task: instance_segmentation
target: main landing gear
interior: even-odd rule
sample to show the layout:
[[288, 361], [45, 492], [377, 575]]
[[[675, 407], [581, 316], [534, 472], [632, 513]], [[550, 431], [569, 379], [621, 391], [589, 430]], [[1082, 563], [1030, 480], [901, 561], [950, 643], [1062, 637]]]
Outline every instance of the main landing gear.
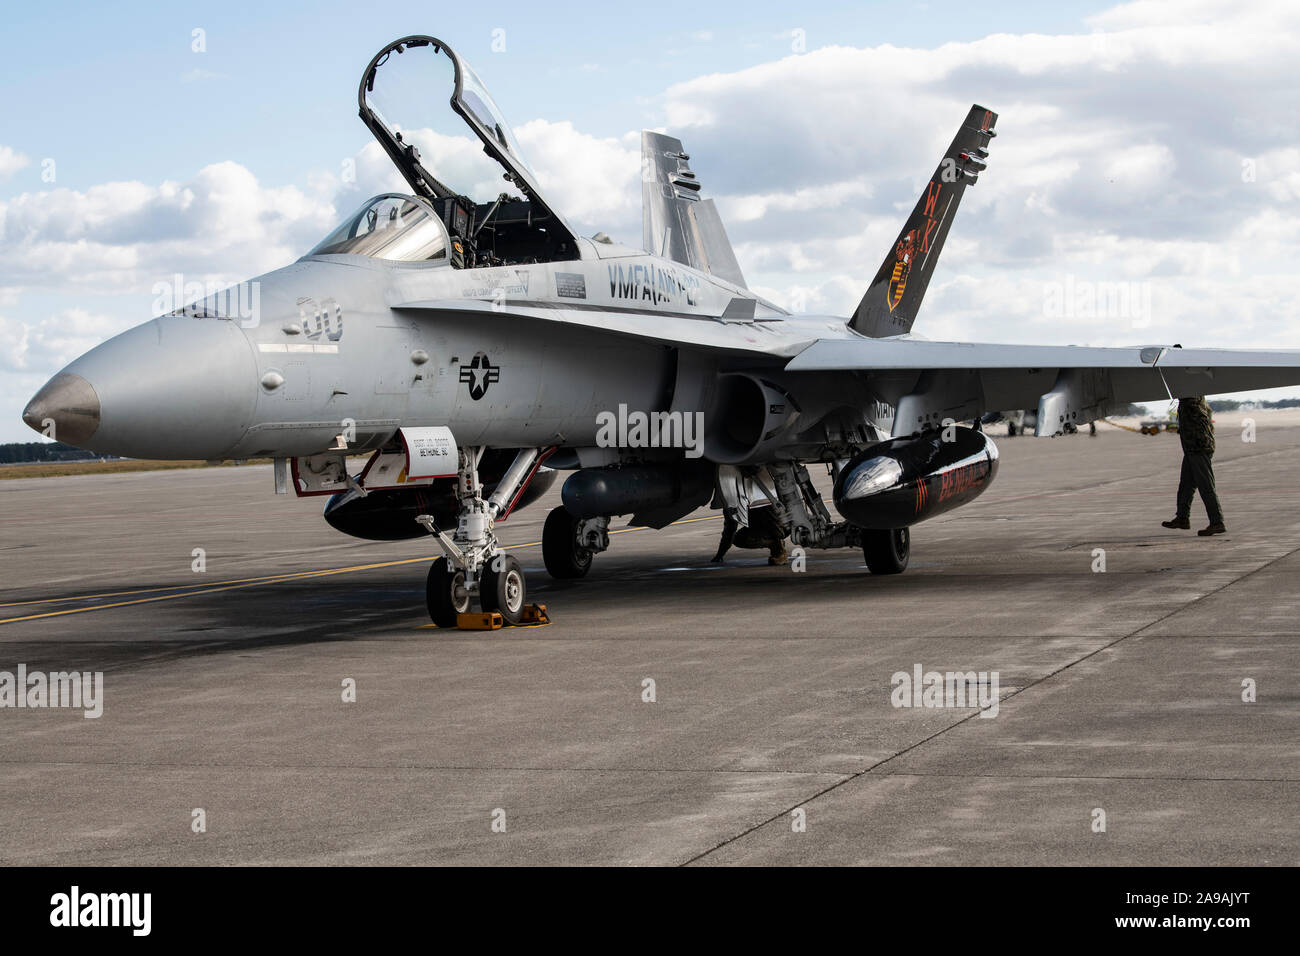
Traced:
[[899, 574], [905, 571], [910, 559], [910, 529], [906, 527], [890, 529], [870, 529], [858, 527], [846, 521], [834, 522], [804, 465], [796, 463], [782, 462], [767, 466], [775, 487], [775, 495], [762, 491], [778, 508], [783, 527], [795, 546], [806, 548], [836, 548], [861, 546], [867, 567], [872, 574], [881, 575]]
[[590, 569], [594, 555], [609, 548], [608, 517], [584, 519], [575, 518], [561, 505], [549, 512], [543, 528], [542, 545], [544, 563], [551, 577], [562, 580], [583, 578]]
[[459, 614], [468, 613], [475, 594], [483, 612], [500, 612], [504, 625], [518, 624], [524, 615], [526, 600], [526, 581], [520, 562], [501, 548], [495, 534], [495, 521], [507, 515], [534, 474], [544, 455], [541, 448], [521, 449], [489, 499], [484, 500], [477, 470], [483, 448], [461, 448], [458, 452], [458, 491], [459, 505], [456, 531], [451, 535], [438, 528], [432, 516], [422, 514], [415, 519], [433, 535], [446, 554], [432, 562], [426, 583], [426, 601], [431, 620], [440, 628], [456, 628]]
[[863, 530], [862, 535], [862, 543], [865, 562], [870, 572], [877, 575], [902, 573], [907, 567], [910, 559], [910, 530], [906, 527], [897, 529], [881, 530]]

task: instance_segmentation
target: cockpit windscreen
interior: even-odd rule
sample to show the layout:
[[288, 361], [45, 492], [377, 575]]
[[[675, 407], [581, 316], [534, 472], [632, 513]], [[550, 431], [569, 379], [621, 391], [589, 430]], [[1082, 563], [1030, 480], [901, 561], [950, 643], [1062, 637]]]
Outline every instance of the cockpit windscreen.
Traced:
[[352, 254], [397, 261], [422, 261], [446, 259], [449, 245], [446, 227], [424, 204], [410, 197], [393, 194], [387, 194], [368, 200], [307, 255]]

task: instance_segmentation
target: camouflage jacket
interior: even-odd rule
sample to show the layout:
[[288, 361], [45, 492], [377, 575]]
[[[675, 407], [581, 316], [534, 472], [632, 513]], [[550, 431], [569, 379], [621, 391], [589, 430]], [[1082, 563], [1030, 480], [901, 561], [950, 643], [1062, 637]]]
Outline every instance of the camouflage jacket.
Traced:
[[1215, 441], [1211, 410], [1203, 397], [1179, 399], [1178, 412], [1178, 428], [1183, 452], [1213, 454], [1215, 450]]

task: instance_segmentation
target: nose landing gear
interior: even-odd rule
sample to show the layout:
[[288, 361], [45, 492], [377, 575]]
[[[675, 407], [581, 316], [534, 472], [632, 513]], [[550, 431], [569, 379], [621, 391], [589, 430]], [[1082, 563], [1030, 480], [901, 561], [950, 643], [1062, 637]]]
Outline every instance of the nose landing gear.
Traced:
[[451, 535], [438, 528], [432, 515], [419, 515], [415, 519], [432, 535], [446, 553], [431, 564], [426, 584], [426, 602], [432, 622], [440, 628], [455, 628], [460, 614], [468, 613], [475, 594], [484, 612], [500, 612], [504, 624], [515, 625], [523, 619], [526, 607], [526, 579], [518, 559], [502, 550], [495, 533], [495, 520], [508, 514], [546, 456], [541, 448], [521, 449], [489, 499], [483, 499], [477, 468], [484, 448], [459, 448], [457, 530]]

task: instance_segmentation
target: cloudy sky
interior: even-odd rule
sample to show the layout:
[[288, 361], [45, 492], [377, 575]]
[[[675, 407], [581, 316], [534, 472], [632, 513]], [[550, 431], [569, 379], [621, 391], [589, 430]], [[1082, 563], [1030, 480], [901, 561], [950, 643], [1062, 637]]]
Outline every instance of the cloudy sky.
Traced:
[[153, 315], [154, 286], [180, 273], [188, 281], [230, 283], [287, 264], [310, 248], [367, 195], [402, 185], [355, 114], [356, 83], [369, 57], [388, 40], [417, 31], [442, 37], [474, 64], [512, 124], [548, 196], [580, 230], [640, 244], [639, 130], [654, 127], [682, 137], [706, 192], [716, 198], [751, 287], [797, 311], [851, 312], [971, 102], [1000, 113], [988, 169], [962, 205], [915, 330], [930, 337], [1012, 342], [1300, 347], [1300, 216], [1300, 3], [1142, 0], [1128, 4], [813, 3], [666, 3], [466, 4], [464, 11], [435, 13], [428, 3], [390, 3], [359, 22], [354, 4], [85, 5], [52, 3], [11, 9], [0, 45], [0, 315], [0, 441], [32, 439], [18, 417], [24, 402], [49, 376], [88, 347]]

